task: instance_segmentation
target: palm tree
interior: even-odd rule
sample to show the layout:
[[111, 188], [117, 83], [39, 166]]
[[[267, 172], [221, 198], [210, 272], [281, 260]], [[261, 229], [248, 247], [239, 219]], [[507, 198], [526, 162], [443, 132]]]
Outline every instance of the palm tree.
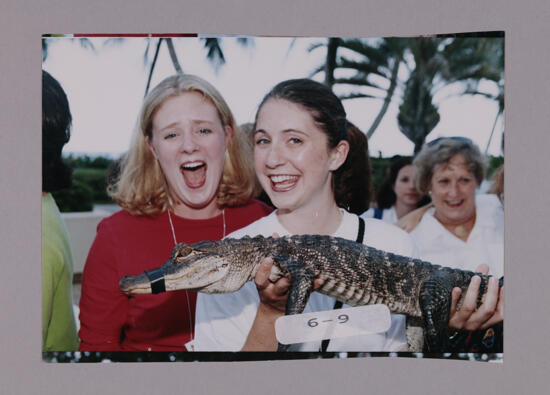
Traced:
[[[335, 85], [353, 86], [360, 89], [344, 95], [339, 95], [342, 99], [367, 98], [382, 100], [382, 106], [366, 134], [369, 139], [380, 123], [396, 93], [400, 92], [401, 102], [398, 123], [401, 132], [415, 144], [415, 152], [419, 149], [427, 136], [439, 121], [439, 112], [432, 99], [440, 89], [455, 83], [464, 84], [465, 88], [461, 94], [486, 94], [476, 89], [482, 79], [495, 81], [503, 87], [503, 58], [502, 37], [427, 36], [428, 37], [366, 39], [339, 39], [337, 47], [345, 50], [347, 55], [332, 54], [336, 59], [334, 68], [328, 67], [331, 52], [327, 50], [327, 62], [315, 69], [312, 75], [325, 71], [325, 80]], [[408, 70], [408, 78], [403, 81], [399, 79], [399, 70], [402, 65]], [[329, 72], [335, 74], [344, 74], [348, 77], [328, 77]], [[323, 46], [323, 44], [314, 44], [310, 50]]]
[[[161, 45], [164, 41], [167, 46], [172, 63], [176, 72], [176, 73], [183, 74], [183, 70], [180, 64], [175, 50], [173, 40], [171, 37], [161, 37], [157, 39], [155, 51], [153, 58], [149, 66], [148, 78], [144, 96], [146, 96], [150, 87], [150, 84], [157, 60]], [[215, 37], [200, 37], [199, 40], [203, 42], [204, 47], [207, 52], [206, 56], [216, 70], [225, 63], [225, 57], [223, 52], [221, 38]], [[253, 39], [244, 37], [238, 37], [236, 42], [245, 47], [251, 45]], [[145, 59], [148, 59], [148, 52], [150, 45], [150, 39], [149, 37], [145, 54]]]
[[487, 98], [494, 100], [498, 103], [498, 109], [487, 144], [485, 151], [486, 154], [489, 148], [498, 120], [503, 116], [504, 110], [504, 39], [501, 37], [487, 38], [484, 43], [484, 51], [488, 54], [483, 73], [484, 78], [494, 83], [498, 93], [490, 93], [479, 89], [479, 80], [470, 81], [463, 90], [463, 94], [481, 95]]
[[414, 60], [414, 68], [411, 72], [404, 91], [398, 117], [398, 125], [401, 132], [415, 144], [414, 153], [418, 152], [427, 136], [439, 121], [439, 115], [432, 99], [438, 91], [454, 83], [462, 83], [465, 87], [461, 94], [482, 94], [477, 88], [481, 80], [489, 80], [503, 82], [503, 57], [501, 63], [498, 54], [499, 42], [503, 43], [502, 38], [476, 37], [431, 37], [410, 38], [408, 48]]
[[425, 138], [435, 127], [439, 123], [440, 117], [437, 107], [433, 103], [433, 98], [428, 85], [425, 82], [425, 77], [415, 70], [410, 76], [407, 81], [405, 89], [397, 118], [399, 130], [414, 144], [414, 153], [416, 154], [421, 148], [424, 142]]
[[61, 38], [68, 40], [72, 42], [78, 42], [81, 47], [85, 49], [89, 49], [90, 50], [95, 51], [95, 47], [93, 43], [89, 38], [81, 37], [76, 38], [74, 37], [66, 37], [62, 34], [53, 34], [49, 35], [43, 35], [42, 40], [42, 62], [44, 63], [48, 57], [49, 51], [50, 46], [55, 42]]
[[[366, 134], [369, 139], [382, 120], [389, 106], [398, 84], [398, 73], [405, 48], [405, 39], [395, 38], [383, 38], [379, 40], [357, 39], [329, 39], [327, 46], [327, 55], [325, 64], [317, 68], [311, 75], [321, 72], [325, 72], [325, 83], [331, 87], [335, 84], [349, 85], [362, 89], [345, 95], [340, 95], [340, 99], [372, 98], [382, 100], [382, 105]], [[348, 74], [351, 70], [354, 74], [347, 77], [334, 78], [336, 69]], [[343, 55], [337, 57], [335, 47], [344, 49], [351, 57]], [[323, 45], [319, 43], [310, 47], [310, 51]], [[369, 93], [365, 92], [365, 88]]]

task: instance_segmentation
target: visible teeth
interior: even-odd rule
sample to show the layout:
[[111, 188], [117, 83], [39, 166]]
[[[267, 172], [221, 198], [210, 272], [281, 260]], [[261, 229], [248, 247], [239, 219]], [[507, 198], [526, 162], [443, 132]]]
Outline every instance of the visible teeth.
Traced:
[[204, 162], [200, 161], [195, 161], [193, 162], [185, 163], [182, 167], [186, 169], [190, 169], [198, 167], [204, 164]]
[[278, 176], [271, 176], [270, 178], [272, 182], [277, 183], [294, 180], [298, 178], [297, 176], [285, 175], [280, 175]]

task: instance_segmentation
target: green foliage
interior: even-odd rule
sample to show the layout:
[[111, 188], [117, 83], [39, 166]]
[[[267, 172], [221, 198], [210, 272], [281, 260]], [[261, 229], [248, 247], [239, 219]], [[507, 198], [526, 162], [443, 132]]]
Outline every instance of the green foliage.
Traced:
[[[398, 97], [400, 101], [398, 120], [399, 129], [415, 146], [415, 153], [419, 151], [426, 137], [437, 124], [440, 118], [437, 104], [432, 100], [441, 89], [451, 84], [460, 83], [464, 88], [460, 94], [481, 95], [499, 102], [499, 117], [504, 109], [504, 40], [502, 32], [489, 32], [452, 35], [372, 39], [331, 39], [326, 43], [327, 53], [325, 64], [318, 66], [314, 71], [313, 75], [324, 71], [327, 82], [333, 82], [335, 86], [348, 86], [356, 89], [339, 97], [343, 99], [367, 98], [384, 102], [366, 134], [370, 138], [382, 120], [391, 101]], [[478, 89], [482, 80], [492, 82], [498, 86], [498, 94]], [[408, 76], [403, 78], [404, 73], [397, 74], [401, 65], [408, 70]], [[321, 46], [313, 45], [312, 50]], [[331, 49], [330, 44], [336, 47]]]
[[106, 192], [107, 185], [106, 184], [106, 169], [90, 168], [76, 168], [73, 173], [73, 179], [83, 183], [90, 187], [92, 194], [92, 199], [95, 203], [99, 203], [112, 202]]
[[385, 158], [371, 157], [370, 160], [371, 166], [371, 170], [373, 181], [374, 192], [372, 196], [373, 200], [375, 197], [375, 195], [383, 181], [386, 175], [386, 173], [391, 161], [391, 158]]
[[112, 159], [106, 157], [100, 156], [91, 157], [87, 155], [82, 155], [76, 156], [70, 153], [64, 160], [68, 165], [74, 169], [83, 168], [107, 169], [113, 161]]
[[425, 138], [435, 127], [439, 123], [440, 117], [437, 107], [432, 102], [432, 95], [421, 73], [416, 70], [411, 73], [406, 85], [402, 103], [399, 108], [398, 118], [398, 125], [399, 129], [408, 139], [414, 143], [414, 154], [418, 153], [423, 146]]
[[74, 169], [72, 177], [72, 185], [70, 188], [54, 192], [53, 195], [59, 207], [61, 212], [71, 212], [92, 211], [94, 203], [112, 203], [111, 199], [106, 192], [107, 184], [106, 177], [108, 167], [112, 164], [113, 160], [102, 156], [92, 157], [87, 155], [77, 156], [70, 154], [64, 159], [67, 164]]
[[89, 185], [77, 179], [73, 179], [72, 187], [51, 193], [52, 194], [61, 212], [70, 212], [91, 211], [93, 208], [93, 199], [92, 201], [93, 191]]
[[489, 162], [488, 167], [487, 174], [486, 178], [489, 179], [493, 174], [500, 166], [504, 164], [504, 157], [502, 156], [489, 156]]

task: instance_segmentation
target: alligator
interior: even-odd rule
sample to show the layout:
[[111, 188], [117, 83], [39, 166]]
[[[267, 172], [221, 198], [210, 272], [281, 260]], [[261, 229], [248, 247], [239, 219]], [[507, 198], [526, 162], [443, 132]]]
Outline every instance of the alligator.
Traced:
[[[348, 240], [336, 237], [315, 235], [295, 235], [276, 238], [259, 236], [236, 239], [227, 238], [220, 241], [203, 241], [193, 244], [180, 243], [173, 250], [170, 258], [164, 265], [136, 276], [126, 276], [120, 280], [120, 289], [126, 294], [156, 293], [184, 289], [207, 293], [225, 293], [237, 291], [248, 281], [253, 279], [259, 264], [264, 257], [273, 257], [274, 263], [269, 279], [274, 281], [283, 276], [289, 276], [291, 282], [286, 307], [286, 315], [302, 313], [312, 291], [315, 277], [324, 280], [323, 286], [315, 290], [351, 306], [374, 304], [386, 304], [392, 313], [405, 314], [407, 318], [407, 340], [410, 352], [447, 352], [448, 338], [448, 325], [453, 287], [460, 287], [464, 295], [472, 277], [478, 274], [481, 278], [478, 305], [483, 302], [490, 276], [432, 264], [421, 260], [389, 253]], [[290, 345], [279, 344], [278, 352], [286, 350]], [[503, 276], [499, 282], [499, 287], [503, 287]]]

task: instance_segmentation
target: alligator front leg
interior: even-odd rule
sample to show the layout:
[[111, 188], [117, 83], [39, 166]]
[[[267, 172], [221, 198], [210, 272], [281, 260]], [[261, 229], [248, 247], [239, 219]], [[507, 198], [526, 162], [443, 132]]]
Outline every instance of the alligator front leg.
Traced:
[[448, 273], [442, 272], [436, 272], [427, 279], [420, 290], [420, 305], [422, 312], [425, 335], [425, 352], [445, 352], [448, 344], [447, 328], [449, 319], [453, 284], [452, 276]]
[[[292, 315], [302, 313], [306, 305], [310, 295], [313, 290], [315, 274], [312, 269], [295, 260], [288, 258], [283, 258], [283, 262], [280, 256], [279, 258], [273, 258], [276, 261], [290, 273], [291, 283], [288, 298], [286, 304], [286, 315]], [[279, 343], [277, 351], [286, 351], [290, 346]]]

